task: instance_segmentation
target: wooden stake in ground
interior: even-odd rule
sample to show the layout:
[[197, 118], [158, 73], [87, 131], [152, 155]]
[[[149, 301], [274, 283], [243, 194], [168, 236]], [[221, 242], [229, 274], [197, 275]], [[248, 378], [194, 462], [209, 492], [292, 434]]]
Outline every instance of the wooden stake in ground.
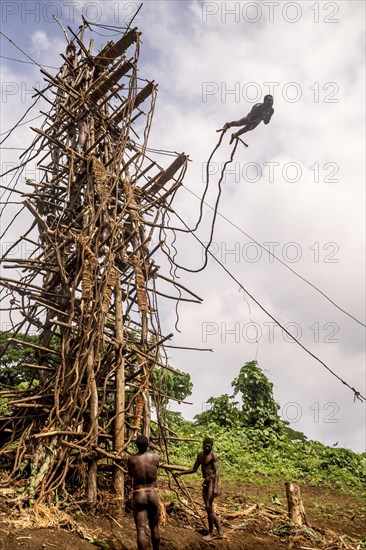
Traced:
[[292, 482], [286, 482], [285, 485], [286, 489], [286, 493], [288, 505], [288, 512], [289, 518], [295, 525], [302, 526], [304, 525], [309, 526], [306, 516], [305, 509], [302, 501], [300, 489], [299, 485]]

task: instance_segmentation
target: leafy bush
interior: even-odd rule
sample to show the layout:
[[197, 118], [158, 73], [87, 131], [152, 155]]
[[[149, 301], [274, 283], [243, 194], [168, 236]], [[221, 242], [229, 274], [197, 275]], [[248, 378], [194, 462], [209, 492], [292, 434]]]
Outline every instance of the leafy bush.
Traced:
[[[281, 420], [277, 412], [279, 408], [273, 397], [273, 386], [258, 366], [255, 360], [242, 366], [238, 377], [233, 380], [234, 396], [226, 394], [219, 397], [212, 397], [207, 401], [212, 407], [208, 411], [195, 416], [195, 423], [187, 422], [181, 417], [176, 418], [174, 430], [183, 437], [198, 440], [192, 442], [188, 441], [172, 443], [169, 454], [171, 462], [187, 466], [192, 466], [204, 438], [210, 435], [214, 440], [221, 468], [230, 474], [240, 472], [241, 481], [258, 481], [258, 476], [286, 479], [303, 480], [315, 484], [361, 487], [366, 481], [366, 454], [359, 455], [347, 449], [329, 448], [317, 441], [308, 441], [305, 435], [289, 428], [287, 423]], [[242, 410], [238, 410], [234, 398], [240, 392], [242, 396]]]
[[237, 407], [238, 403], [233, 401], [233, 399], [227, 393], [219, 397], [210, 397], [206, 403], [213, 406], [208, 410], [194, 417], [197, 425], [206, 425], [211, 423], [228, 428], [232, 428], [239, 425], [240, 421], [240, 413]]
[[363, 488], [366, 478], [366, 454], [359, 455], [347, 449], [328, 448], [319, 442], [314, 441], [294, 442], [286, 433], [277, 434], [269, 430], [260, 430], [241, 426], [230, 428], [211, 422], [204, 425], [197, 425], [180, 418], [174, 429], [181, 437], [191, 438], [197, 441], [172, 442], [169, 447], [169, 456], [171, 463], [191, 467], [202, 444], [204, 437], [209, 436], [214, 439], [214, 451], [218, 454], [220, 469], [228, 476], [240, 474], [240, 480], [244, 482], [263, 482], [263, 478], [275, 480], [302, 480], [315, 485], [320, 483], [329, 486], [342, 486]]
[[[34, 349], [15, 342], [8, 341], [15, 335], [12, 332], [0, 332], [0, 385], [4, 385], [15, 386], [24, 381], [33, 379], [35, 374], [26, 369], [21, 369], [22, 363], [34, 363], [35, 351]], [[38, 343], [38, 336], [21, 334], [20, 333], [15, 336], [19, 340], [31, 343]]]

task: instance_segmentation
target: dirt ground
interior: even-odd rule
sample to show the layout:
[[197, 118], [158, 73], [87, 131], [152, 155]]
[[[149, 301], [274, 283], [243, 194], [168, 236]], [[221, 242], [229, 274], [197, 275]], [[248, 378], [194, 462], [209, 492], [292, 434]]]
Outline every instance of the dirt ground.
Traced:
[[[301, 486], [309, 527], [295, 530], [286, 519], [286, 498], [282, 485], [263, 488], [250, 484], [240, 484], [235, 486], [224, 485], [217, 501], [216, 509], [221, 522], [225, 538], [208, 543], [203, 540], [204, 528], [199, 519], [186, 511], [184, 507], [169, 503], [162, 488], [162, 497], [166, 510], [161, 523], [161, 549], [182, 550], [208, 549], [227, 550], [303, 550], [355, 550], [366, 547], [366, 494], [349, 496], [327, 489], [308, 486]], [[0, 497], [0, 550], [93, 550], [100, 548], [107, 550], [136, 550], [134, 522], [130, 514], [120, 517], [113, 513], [106, 500], [94, 513], [82, 511], [79, 507], [68, 508], [58, 514], [42, 507], [31, 517], [23, 510], [6, 505], [6, 496]], [[199, 509], [203, 513], [198, 486], [189, 488]]]

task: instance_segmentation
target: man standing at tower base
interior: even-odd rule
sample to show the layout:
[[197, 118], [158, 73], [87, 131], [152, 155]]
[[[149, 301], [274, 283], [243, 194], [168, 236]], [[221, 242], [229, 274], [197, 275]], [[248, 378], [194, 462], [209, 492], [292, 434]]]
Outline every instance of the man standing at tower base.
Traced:
[[150, 528], [152, 546], [153, 550], [159, 550], [160, 546], [159, 519], [159, 500], [157, 490], [157, 474], [160, 463], [160, 459], [158, 455], [148, 451], [149, 442], [146, 436], [140, 434], [135, 442], [139, 452], [128, 458], [128, 473], [133, 480], [133, 511], [137, 534], [137, 542], [138, 550], [147, 550], [146, 532], [147, 520]]
[[219, 479], [218, 464], [218, 460], [216, 455], [212, 450], [213, 444], [214, 442], [212, 438], [206, 437], [203, 442], [203, 450], [197, 454], [197, 457], [193, 467], [182, 472], [175, 474], [177, 476], [185, 475], [196, 472], [200, 465], [203, 479], [203, 488], [202, 493], [208, 519], [209, 529], [208, 535], [204, 537], [204, 540], [209, 541], [214, 538], [213, 531], [214, 525], [217, 530], [218, 537], [222, 538], [221, 529], [216, 515], [213, 508], [213, 503], [214, 499], [218, 494], [218, 483]]

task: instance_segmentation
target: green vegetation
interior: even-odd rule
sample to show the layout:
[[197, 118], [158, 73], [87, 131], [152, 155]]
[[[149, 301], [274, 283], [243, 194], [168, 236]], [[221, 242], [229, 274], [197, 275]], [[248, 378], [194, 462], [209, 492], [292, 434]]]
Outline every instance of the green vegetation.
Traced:
[[[13, 387], [25, 381], [29, 381], [34, 378], [34, 374], [29, 370], [20, 368], [23, 363], [34, 363], [35, 357], [35, 352], [34, 348], [28, 347], [18, 343], [12, 342], [12, 345], [9, 345], [9, 340], [14, 337], [14, 334], [10, 332], [0, 332], [0, 385], [9, 386]], [[21, 334], [20, 333], [15, 337], [19, 340], [35, 344], [38, 344], [38, 336]]]
[[[254, 360], [245, 364], [232, 382], [233, 395], [226, 394], [208, 399], [210, 409], [196, 416], [194, 422], [186, 421], [180, 413], [166, 411], [170, 399], [183, 400], [192, 393], [192, 385], [189, 374], [174, 370], [156, 369], [153, 374], [153, 384], [165, 396], [161, 402], [159, 414], [164, 416], [169, 428], [179, 436], [202, 441], [206, 435], [215, 439], [215, 449], [219, 456], [221, 468], [227, 479], [243, 482], [254, 482], [261, 485], [267, 485], [272, 481], [296, 480], [316, 484], [322, 484], [335, 488], [347, 488], [365, 492], [366, 476], [366, 453], [359, 455], [347, 449], [328, 447], [316, 441], [309, 441], [303, 433], [293, 430], [278, 415], [279, 406], [273, 398], [273, 385]], [[0, 364], [0, 389], [8, 386], [22, 388], [37, 385], [34, 373], [21, 368], [22, 363], [34, 363], [34, 349], [15, 343], [7, 347], [8, 340], [12, 335], [8, 333], [0, 333], [0, 351], [5, 350]], [[172, 463], [189, 466], [193, 465], [200, 443], [171, 441], [169, 448], [169, 458]], [[0, 414], [7, 414], [7, 399], [0, 397]], [[22, 339], [37, 344], [37, 336], [18, 335], [17, 339]]]
[[174, 372], [163, 368], [155, 368], [152, 373], [152, 378], [155, 388], [162, 392], [162, 403], [163, 407], [166, 407], [171, 397], [175, 399], [179, 402], [182, 401], [191, 394], [193, 385], [189, 374], [187, 373], [176, 370]]
[[[359, 455], [347, 449], [328, 447], [316, 441], [308, 441], [305, 435], [290, 428], [278, 415], [279, 406], [273, 399], [273, 386], [258, 366], [256, 360], [242, 366], [238, 377], [232, 381], [234, 396], [225, 395], [215, 398], [211, 397], [208, 402], [211, 406], [210, 410], [196, 416], [194, 422], [187, 422], [177, 413], [169, 417], [171, 428], [183, 437], [201, 440], [208, 435], [214, 438], [216, 451], [219, 456], [221, 466], [226, 478], [233, 478], [243, 482], [254, 482], [265, 485], [269, 483], [269, 477], [273, 480], [295, 480], [341, 488], [346, 486], [360, 489], [365, 488], [366, 478], [366, 453]], [[191, 465], [197, 453], [197, 443], [184, 441], [184, 446], [178, 442], [171, 445], [170, 454], [171, 461], [178, 464]], [[240, 392], [243, 406], [238, 409], [238, 403], [234, 399]]]
[[[211, 422], [204, 426], [186, 422], [180, 422], [176, 429], [180, 436], [201, 440], [208, 435], [215, 439], [215, 450], [218, 454], [222, 470], [231, 477], [237, 476], [237, 481], [268, 484], [268, 478], [274, 478], [280, 480], [303, 480], [312, 484], [322, 483], [334, 487], [351, 486], [360, 488], [365, 487], [366, 479], [366, 453], [359, 455], [347, 449], [327, 447], [316, 441], [294, 442], [286, 435], [278, 436], [270, 432], [265, 436], [256, 429], [248, 428], [226, 428]], [[184, 444], [172, 444], [170, 450], [170, 458], [173, 463], [191, 466], [195, 458], [198, 447], [197, 443], [184, 441]], [[273, 441], [268, 445], [269, 439]]]

